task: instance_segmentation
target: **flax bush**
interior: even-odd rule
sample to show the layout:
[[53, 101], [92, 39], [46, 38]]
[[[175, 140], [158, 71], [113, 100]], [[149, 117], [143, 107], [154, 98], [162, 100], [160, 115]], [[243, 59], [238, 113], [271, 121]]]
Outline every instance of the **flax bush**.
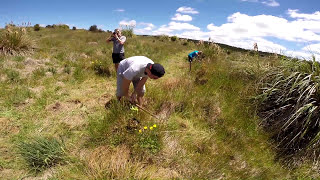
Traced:
[[296, 155], [299, 153], [312, 152], [313, 155], [319, 154], [320, 132], [320, 110], [319, 106], [320, 100], [320, 90], [319, 92], [320, 78], [319, 76], [320, 68], [319, 64], [314, 58], [312, 63], [308, 62], [303, 62], [306, 63], [311, 64], [310, 69], [302, 71], [291, 71], [291, 65], [289, 72], [287, 68], [277, 69], [271, 72], [265, 77], [262, 92], [258, 97], [260, 101], [259, 107], [259, 113], [263, 120], [262, 124], [271, 134], [276, 143], [280, 155]]

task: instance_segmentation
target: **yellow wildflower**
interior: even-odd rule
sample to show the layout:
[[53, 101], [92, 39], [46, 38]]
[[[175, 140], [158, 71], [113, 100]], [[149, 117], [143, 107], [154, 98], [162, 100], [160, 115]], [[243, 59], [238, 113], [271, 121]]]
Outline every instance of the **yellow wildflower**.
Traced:
[[147, 129], [146, 125], [144, 128], [145, 129]]
[[154, 128], [151, 126], [150, 129], [151, 130]]
[[139, 133], [142, 133], [142, 130], [139, 130]]
[[155, 124], [152, 126], [156, 128], [158, 126]]

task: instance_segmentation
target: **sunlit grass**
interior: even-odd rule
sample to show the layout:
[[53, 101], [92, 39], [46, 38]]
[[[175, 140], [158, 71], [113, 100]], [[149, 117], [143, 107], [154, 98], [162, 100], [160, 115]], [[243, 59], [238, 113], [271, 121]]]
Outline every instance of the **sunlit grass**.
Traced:
[[[94, 33], [83, 30], [72, 30], [44, 28], [36, 32], [30, 30], [30, 37], [37, 40], [38, 49], [30, 56], [0, 57], [0, 73], [3, 77], [0, 82], [0, 118], [4, 116], [10, 125], [19, 129], [14, 133], [0, 136], [10, 142], [20, 142], [37, 135], [60, 136], [65, 140], [66, 152], [73, 160], [53, 167], [52, 179], [257, 179], [286, 179], [315, 174], [304, 169], [288, 170], [275, 158], [274, 144], [270, 143], [268, 135], [259, 126], [259, 119], [255, 114], [255, 105], [251, 103], [251, 98], [256, 92], [258, 79], [269, 69], [284, 63], [272, 56], [262, 57], [255, 53], [239, 52], [214, 45], [204, 45], [196, 46], [193, 42], [179, 39], [171, 41], [169, 37], [144, 37], [138, 36], [128, 37], [125, 46], [125, 57], [143, 55], [164, 66], [166, 70], [165, 76], [157, 80], [148, 79], [144, 107], [160, 118], [155, 118], [145, 112], [120, 103], [115, 99], [116, 79], [111, 57], [112, 43], [107, 44], [105, 40], [109, 35], [105, 33]], [[191, 73], [185, 56], [193, 50], [202, 50], [206, 56], [192, 63]], [[1, 165], [6, 162], [0, 158], [0, 166], [22, 174], [28, 174], [19, 161], [9, 161], [10, 165]], [[9, 156], [15, 156], [11, 147], [7, 147]], [[111, 99], [112, 103], [104, 107]], [[294, 66], [290, 68], [300, 68], [300, 66]], [[17, 178], [12, 175], [11, 179]]]

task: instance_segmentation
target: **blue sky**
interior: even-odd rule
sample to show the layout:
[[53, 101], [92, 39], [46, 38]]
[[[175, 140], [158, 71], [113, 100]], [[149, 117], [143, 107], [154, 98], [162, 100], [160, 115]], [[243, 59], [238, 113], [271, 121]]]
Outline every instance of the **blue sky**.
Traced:
[[186, 38], [208, 40], [209, 36], [213, 41], [247, 49], [252, 49], [254, 41], [258, 43], [259, 50], [278, 53], [310, 59], [312, 53], [316, 55], [317, 59], [320, 59], [320, 0], [284, 0], [163, 0], [159, 1], [143, 0], [124, 0], [120, 1], [100, 0], [5, 0], [1, 0], [0, 13], [0, 27], [4, 27], [6, 23], [13, 21], [16, 25], [25, 22], [30, 22], [33, 24], [39, 24], [43, 26], [55, 24], [66, 24], [80, 28], [88, 29], [92, 25], [96, 25], [100, 28], [106, 30], [112, 30], [120, 26], [129, 25], [134, 26], [134, 33], [139, 34], [158, 35], [165, 34], [172, 36], [174, 35]]

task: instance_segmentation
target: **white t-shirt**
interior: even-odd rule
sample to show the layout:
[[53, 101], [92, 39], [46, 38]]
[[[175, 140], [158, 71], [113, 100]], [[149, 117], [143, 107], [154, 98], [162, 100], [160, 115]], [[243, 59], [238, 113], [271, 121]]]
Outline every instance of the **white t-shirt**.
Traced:
[[118, 71], [117, 73], [122, 76], [129, 80], [137, 80], [143, 77], [147, 77], [147, 75], [145, 73], [145, 69], [148, 63], [154, 64], [154, 62], [150, 59], [144, 56], [134, 56], [123, 60], [119, 63]]

